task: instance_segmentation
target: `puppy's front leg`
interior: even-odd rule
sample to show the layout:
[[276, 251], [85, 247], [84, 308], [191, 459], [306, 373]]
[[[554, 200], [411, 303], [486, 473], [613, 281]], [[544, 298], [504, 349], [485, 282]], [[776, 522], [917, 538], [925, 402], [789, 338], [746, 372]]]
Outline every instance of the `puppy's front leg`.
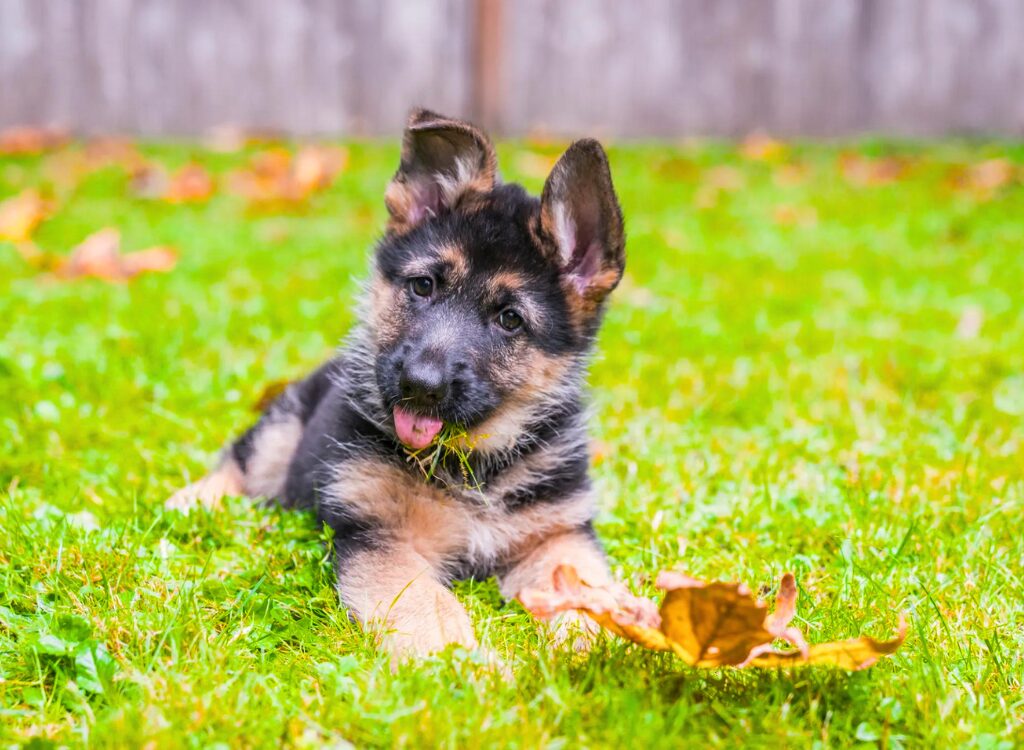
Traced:
[[[553, 575], [556, 568], [564, 564], [574, 567], [582, 580], [595, 587], [613, 583], [604, 553], [596, 539], [591, 528], [587, 527], [562, 533], [543, 539], [540, 543], [526, 551], [517, 561], [499, 580], [500, 591], [505, 598], [517, 598], [520, 592], [526, 589], [550, 590], [553, 586]], [[592, 620], [578, 612], [566, 612], [556, 617], [551, 626], [554, 642], [560, 645], [572, 639], [574, 650], [587, 651], [601, 628]]]
[[454, 643], [475, 650], [477, 642], [468, 613], [451, 592], [439, 582], [437, 573], [430, 563], [406, 543], [388, 543], [381, 547], [352, 549], [346, 540], [336, 538], [335, 548], [338, 585], [342, 601], [365, 628], [380, 633], [382, 646], [397, 660], [439, 651]]
[[214, 509], [219, 507], [223, 498], [228, 496], [245, 494], [245, 474], [232, 457], [226, 457], [212, 472], [197, 481], [174, 493], [165, 503], [165, 508], [188, 513], [198, 505], [208, 509]]

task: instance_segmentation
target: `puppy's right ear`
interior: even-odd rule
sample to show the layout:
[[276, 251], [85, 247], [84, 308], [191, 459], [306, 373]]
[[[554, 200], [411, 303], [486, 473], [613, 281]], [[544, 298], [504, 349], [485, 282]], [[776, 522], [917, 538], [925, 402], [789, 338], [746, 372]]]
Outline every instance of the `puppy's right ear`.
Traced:
[[484, 133], [469, 123], [449, 118], [427, 110], [419, 109], [412, 112], [404, 134], [400, 166], [387, 189], [385, 200], [390, 216], [388, 232], [404, 233], [426, 219], [455, 209], [462, 198], [469, 192], [487, 192], [493, 188], [497, 180], [497, 159], [493, 145]]

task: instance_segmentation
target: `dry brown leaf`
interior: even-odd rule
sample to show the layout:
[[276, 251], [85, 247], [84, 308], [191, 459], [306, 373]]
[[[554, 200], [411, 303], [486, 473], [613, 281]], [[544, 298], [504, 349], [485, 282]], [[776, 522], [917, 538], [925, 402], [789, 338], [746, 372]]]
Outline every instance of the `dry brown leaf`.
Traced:
[[214, 180], [204, 167], [196, 163], [190, 163], [178, 170], [170, 179], [163, 193], [162, 198], [165, 202], [173, 204], [194, 203], [201, 203], [207, 201], [213, 195], [215, 187]]
[[311, 145], [304, 147], [296, 154], [292, 170], [292, 177], [296, 186], [301, 193], [307, 195], [313, 192], [327, 189], [333, 182], [338, 173], [347, 165], [348, 152], [338, 147]]
[[552, 588], [527, 590], [520, 592], [519, 598], [524, 607], [540, 619], [547, 619], [563, 611], [574, 610], [583, 611], [603, 627], [622, 637], [654, 650], [670, 651], [671, 647], [660, 629], [661, 617], [654, 602], [644, 598], [633, 596], [621, 583], [608, 586], [592, 586], [583, 581], [572, 566], [563, 565], [554, 570]]
[[871, 158], [852, 152], [848, 152], [840, 155], [839, 160], [839, 168], [844, 178], [851, 184], [858, 187], [865, 187], [885, 185], [896, 181], [905, 175], [909, 167], [908, 160], [895, 157]]
[[59, 275], [70, 278], [89, 276], [109, 280], [121, 280], [120, 255], [120, 232], [112, 228], [104, 228], [90, 235], [72, 250], [71, 254], [59, 270]]
[[740, 152], [746, 159], [754, 161], [771, 162], [780, 160], [787, 154], [786, 144], [763, 132], [755, 132], [746, 137], [740, 145]]
[[143, 163], [135, 167], [132, 171], [129, 187], [130, 191], [138, 197], [154, 200], [159, 200], [172, 204], [203, 203], [211, 198], [215, 190], [215, 180], [202, 165], [193, 162], [186, 165], [173, 174], [169, 174], [162, 165], [154, 163]]
[[[630, 594], [622, 585], [592, 586], [581, 580], [572, 566], [562, 565], [555, 571], [551, 588], [527, 590], [520, 593], [520, 602], [536, 616], [544, 620], [566, 610], [580, 610], [615, 634], [654, 650], [670, 650], [693, 667], [745, 666], [781, 666], [823, 664], [854, 670], [868, 667], [882, 656], [895, 652], [905, 639], [906, 625], [902, 617], [897, 637], [889, 642], [863, 637], [840, 642], [808, 645], [801, 631], [790, 624], [796, 612], [797, 587], [794, 577], [787, 572], [781, 579], [774, 612], [769, 615], [765, 604], [756, 600], [744, 584], [718, 582], [706, 583], [675, 572], [662, 572], [656, 584], [667, 592], [659, 611], [655, 612], [653, 602]], [[773, 645], [778, 639], [790, 643], [795, 649], [779, 651]]]
[[84, 153], [87, 160], [93, 169], [99, 169], [111, 166], [118, 166], [129, 172], [142, 168], [146, 163], [146, 159], [138, 149], [135, 143], [125, 138], [108, 137], [92, 138], [85, 144]]
[[311, 145], [302, 148], [294, 157], [284, 148], [270, 149], [254, 156], [247, 168], [234, 172], [230, 179], [230, 186], [234, 192], [246, 198], [251, 208], [271, 208], [277, 206], [296, 206], [305, 203], [313, 194], [329, 187], [347, 162], [347, 152], [342, 148]]
[[130, 192], [137, 197], [154, 200], [159, 199], [167, 193], [170, 178], [165, 168], [160, 164], [149, 162], [144, 162], [135, 166], [130, 172], [130, 177], [128, 185]]
[[71, 254], [57, 269], [57, 275], [68, 279], [89, 277], [114, 282], [126, 281], [140, 274], [148, 272], [167, 272], [175, 266], [178, 253], [172, 248], [160, 246], [125, 254], [121, 253], [121, 236], [117, 229], [108, 227], [93, 233], [72, 250]]
[[657, 580], [658, 587], [668, 591], [661, 607], [662, 629], [674, 652], [689, 664], [696, 667], [738, 666], [747, 662], [756, 650], [771, 646], [773, 639], [785, 639], [799, 647], [807, 645], [787, 626], [795, 611], [795, 582], [790, 575], [784, 576], [780, 589], [790, 597], [774, 617], [767, 614], [766, 604], [755, 600], [744, 584], [719, 582], [707, 583], [675, 573], [662, 573]]
[[948, 180], [954, 189], [982, 201], [991, 200], [1004, 188], [1013, 183], [1017, 178], [1017, 168], [1015, 164], [1004, 158], [993, 158], [963, 167], [956, 168], [951, 171]]
[[287, 189], [288, 177], [291, 165], [291, 155], [285, 148], [272, 148], [257, 154], [251, 159], [248, 167], [234, 172], [230, 177], [230, 185], [233, 191], [247, 199], [251, 205], [269, 203], [274, 201]]
[[0, 132], [0, 155], [34, 155], [56, 149], [66, 144], [70, 140], [67, 131], [58, 128], [42, 127], [12, 127]]
[[177, 263], [178, 253], [174, 248], [167, 246], [156, 246], [146, 249], [123, 254], [121, 266], [125, 277], [130, 278], [145, 273], [163, 273], [172, 270]]
[[980, 162], [971, 166], [967, 171], [968, 183], [974, 188], [985, 191], [994, 191], [1007, 185], [1014, 180], [1016, 173], [1015, 165], [1005, 158], [997, 158]]
[[0, 203], [0, 241], [8, 241], [16, 243], [21, 243], [29, 241], [38, 225], [48, 216], [52, 208], [51, 203], [43, 198], [38, 191], [30, 189], [22, 192]]
[[881, 657], [894, 653], [904, 642], [907, 632], [907, 622], [901, 614], [896, 637], [887, 641], [881, 641], [865, 636], [842, 641], [819, 644], [809, 646], [805, 655], [798, 651], [783, 652], [771, 650], [758, 654], [754, 654], [746, 666], [769, 667], [776, 667], [806, 664], [815, 665], [828, 665], [852, 671], [864, 670], [876, 663]]

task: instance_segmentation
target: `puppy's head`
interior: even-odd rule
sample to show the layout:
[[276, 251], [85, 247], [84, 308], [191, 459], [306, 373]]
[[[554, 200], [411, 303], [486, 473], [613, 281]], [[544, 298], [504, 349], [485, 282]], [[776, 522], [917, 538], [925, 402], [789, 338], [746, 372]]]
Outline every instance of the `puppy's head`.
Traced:
[[510, 444], [527, 425], [562, 400], [575, 399], [582, 365], [600, 323], [604, 300], [621, 279], [625, 261], [623, 222], [604, 151], [595, 140], [578, 140], [562, 155], [547, 180], [540, 200], [529, 196], [520, 186], [499, 182], [495, 150], [486, 135], [471, 125], [426, 111], [415, 111], [405, 132], [400, 165], [385, 195], [391, 220], [376, 252], [367, 325], [375, 341], [377, 384], [399, 440], [414, 450], [428, 446], [446, 423], [468, 430], [483, 448]]

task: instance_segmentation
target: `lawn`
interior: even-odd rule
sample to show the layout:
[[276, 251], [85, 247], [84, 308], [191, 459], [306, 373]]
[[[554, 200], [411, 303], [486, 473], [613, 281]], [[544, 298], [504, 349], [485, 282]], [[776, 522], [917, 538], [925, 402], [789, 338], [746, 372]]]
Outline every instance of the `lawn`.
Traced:
[[[177, 205], [131, 194], [127, 173], [117, 165], [84, 170], [74, 152], [0, 158], [0, 200], [35, 185], [52, 195], [56, 211], [34, 234], [37, 247], [62, 255], [99, 227], [118, 226], [128, 250], [169, 243], [181, 252], [176, 268], [123, 283], [61, 279], [28, 263], [11, 243], [0, 243], [0, 736], [3, 745], [121, 747], [405, 746], [508, 747], [850, 746], [1011, 748], [1024, 740], [1024, 146], [1001, 143], [796, 145], [695, 143], [613, 146], [609, 153], [629, 232], [627, 277], [613, 299], [592, 369], [594, 451], [601, 510], [597, 525], [615, 570], [635, 591], [651, 593], [654, 572], [671, 568], [769, 591], [787, 569], [800, 581], [798, 621], [814, 642], [865, 634], [889, 638], [902, 611], [912, 623], [904, 648], [865, 672], [690, 670], [676, 659], [607, 638], [586, 658], [553, 651], [518, 603], [502, 601], [492, 580], [458, 584], [481, 638], [507, 659], [514, 677], [503, 681], [471, 654], [451, 653], [392, 671], [338, 606], [323, 532], [313, 518], [233, 501], [221, 513], [164, 512], [164, 497], [203, 472], [222, 443], [254, 418], [253, 407], [267, 383], [299, 376], [327, 357], [353, 322], [352, 300], [385, 214], [381, 194], [397, 162], [396, 144], [347, 143], [348, 163], [331, 186], [296, 205], [253, 210], [223, 185], [260, 145], [227, 154], [189, 145], [143, 145], [145, 158], [173, 167], [197, 159], [223, 182], [210, 201]], [[559, 143], [502, 145], [503, 174], [538, 191]]]

